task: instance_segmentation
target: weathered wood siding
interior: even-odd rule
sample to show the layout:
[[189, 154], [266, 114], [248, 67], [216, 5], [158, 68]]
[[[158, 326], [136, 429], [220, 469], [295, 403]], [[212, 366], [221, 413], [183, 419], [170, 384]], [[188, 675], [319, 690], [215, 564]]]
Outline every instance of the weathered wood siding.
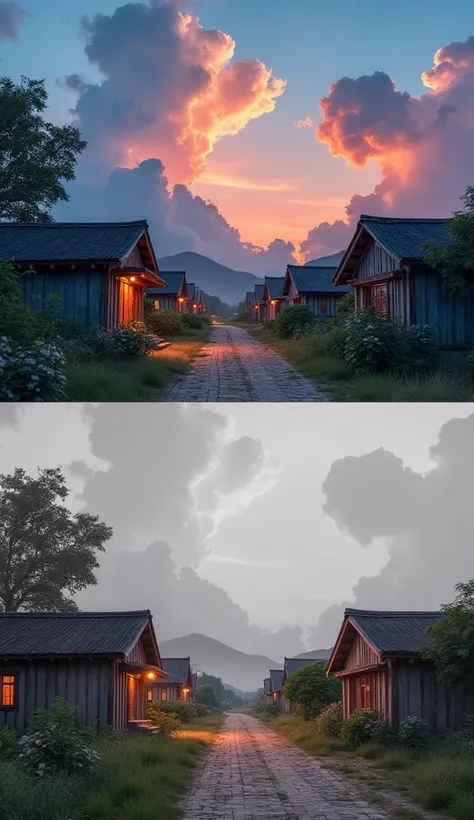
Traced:
[[23, 288], [23, 300], [38, 312], [43, 312], [54, 299], [58, 296], [58, 314], [61, 319], [72, 319], [82, 324], [101, 327], [106, 325], [108, 310], [109, 286], [109, 273], [107, 268], [96, 269], [64, 268], [58, 267], [52, 270], [38, 268], [36, 272], [24, 274], [19, 278]]
[[156, 300], [159, 304], [159, 310], [178, 310], [178, 306], [177, 297], [173, 295], [146, 294], [146, 298], [152, 302], [152, 305]]
[[438, 345], [444, 348], [464, 348], [469, 341], [474, 340], [474, 295], [467, 296], [453, 295], [448, 292], [440, 275], [432, 270], [420, 266], [411, 268], [411, 275], [410, 300], [412, 307], [410, 323], [420, 325], [429, 325], [435, 333]]
[[370, 693], [370, 708], [375, 710], [388, 718], [389, 706], [389, 696], [387, 682], [387, 673], [384, 669], [372, 672], [360, 674], [355, 674], [342, 679], [343, 691], [343, 718], [347, 719], [354, 710], [358, 709], [367, 708], [362, 701], [361, 682], [364, 679], [368, 685]]
[[144, 648], [142, 639], [140, 639], [135, 645], [126, 657], [126, 662], [132, 663], [134, 662], [143, 664], [147, 664], [147, 658], [145, 648]]
[[458, 730], [467, 714], [474, 714], [474, 687], [466, 688], [460, 686], [448, 687], [438, 679], [432, 664], [418, 660], [411, 662], [398, 660], [393, 662], [393, 724], [396, 728], [409, 717], [419, 717], [426, 721], [432, 733], [440, 734], [448, 730]]
[[16, 709], [0, 710], [0, 726], [5, 725], [24, 733], [36, 708], [50, 708], [55, 697], [62, 697], [70, 704], [77, 707], [76, 718], [78, 727], [89, 725], [97, 730], [102, 730], [112, 724], [113, 661], [105, 659], [80, 659], [71, 661], [63, 660], [0, 661], [0, 673], [5, 674], [14, 674], [16, 678]]
[[374, 240], [373, 240], [363, 255], [355, 272], [354, 278], [361, 279], [374, 277], [384, 273], [388, 273], [392, 272], [398, 268], [397, 260], [392, 256]]
[[355, 670], [375, 664], [378, 662], [378, 655], [359, 633], [357, 634], [344, 666], [344, 671]]
[[153, 698], [151, 699], [158, 701], [164, 700], [169, 701], [185, 700], [184, 693], [179, 685], [161, 685], [157, 684], [147, 687], [152, 690]]
[[[321, 319], [335, 317], [337, 305], [341, 298], [343, 298], [344, 294], [340, 296], [330, 296], [326, 297], [317, 295], [305, 295], [305, 303], [312, 311], [315, 316]], [[324, 302], [326, 307], [325, 311], [323, 310]]]
[[129, 255], [124, 263], [125, 267], [146, 267], [143, 260], [141, 253], [137, 245]]

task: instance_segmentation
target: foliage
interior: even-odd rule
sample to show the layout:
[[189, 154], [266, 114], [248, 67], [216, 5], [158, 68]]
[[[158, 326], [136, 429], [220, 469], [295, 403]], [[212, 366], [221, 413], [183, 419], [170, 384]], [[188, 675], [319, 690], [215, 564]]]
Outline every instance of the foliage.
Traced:
[[0, 122], [0, 220], [42, 222], [51, 220], [51, 209], [56, 202], [70, 199], [62, 182], [74, 180], [77, 155], [85, 150], [87, 143], [82, 140], [78, 129], [70, 125], [57, 126], [47, 122], [43, 115], [47, 108], [48, 98], [44, 82], [23, 78], [20, 84], [15, 84], [10, 78], [4, 77], [0, 79], [0, 108], [2, 115]]
[[0, 337], [0, 401], [18, 402], [33, 401], [60, 401], [64, 396], [66, 378], [65, 373], [65, 359], [63, 353], [56, 345], [40, 341], [33, 342], [28, 349], [21, 349], [17, 347], [6, 337]]
[[[0, 325], [2, 336], [4, 336], [16, 345], [26, 346], [40, 337], [40, 326], [38, 314], [28, 305], [24, 304], [22, 297], [22, 289], [19, 277], [12, 263], [0, 261]], [[24, 272], [23, 277], [29, 274]]]
[[344, 721], [341, 733], [341, 737], [346, 740], [354, 746], [358, 746], [365, 743], [373, 741], [373, 732], [378, 728], [379, 720], [379, 716], [377, 712], [372, 710], [358, 710], [353, 711], [350, 718]]
[[148, 329], [159, 336], [166, 338], [172, 336], [178, 336], [183, 334], [184, 330], [183, 314], [170, 310], [154, 310], [145, 314], [145, 323]]
[[199, 702], [205, 705], [210, 709], [214, 709], [218, 707], [219, 702], [214, 689], [211, 684], [205, 684], [200, 686], [197, 694]]
[[457, 594], [453, 603], [442, 606], [445, 616], [436, 621], [427, 629], [432, 639], [432, 646], [424, 651], [424, 657], [434, 663], [439, 677], [449, 685], [462, 682], [472, 685], [474, 681], [474, 579], [464, 583], [458, 583], [455, 588]]
[[[204, 703], [211, 708], [219, 708], [224, 700], [225, 698], [225, 688], [221, 678], [205, 673], [203, 673], [198, 679], [198, 700]], [[207, 688], [210, 685], [214, 693], [214, 699]], [[209, 697], [215, 702], [212, 703], [207, 702]]]
[[426, 251], [425, 261], [430, 266], [438, 270], [448, 289], [451, 293], [465, 295], [474, 289], [474, 187], [468, 186], [465, 192], [460, 198], [464, 205], [464, 209], [454, 213], [447, 227], [452, 240], [446, 243], [426, 242], [424, 246]]
[[433, 330], [428, 326], [415, 326], [405, 329], [403, 334], [406, 347], [405, 360], [406, 358], [406, 369], [411, 372], [423, 374], [431, 371], [435, 367], [437, 356], [437, 348], [435, 335]]
[[341, 700], [341, 686], [340, 681], [334, 678], [327, 678], [325, 674], [325, 662], [316, 662], [304, 666], [289, 675], [283, 686], [283, 694], [286, 699], [297, 704], [297, 712], [306, 720], [314, 719], [328, 704]]
[[75, 718], [76, 708], [68, 705], [62, 698], [55, 698], [51, 710], [39, 709], [35, 712], [28, 733], [20, 738], [20, 759], [24, 765], [39, 776], [43, 777], [56, 772], [63, 772], [67, 774], [73, 774], [77, 772], [85, 773], [98, 765], [99, 755], [92, 745], [90, 733], [79, 731], [75, 725]]
[[342, 709], [342, 702], [335, 702], [326, 706], [322, 711], [315, 719], [314, 723], [316, 734], [321, 737], [332, 738], [340, 737], [343, 724]]
[[200, 314], [185, 314], [187, 313], [181, 315], [182, 321], [185, 328], [192, 330], [199, 330], [205, 327], [209, 323], [208, 318]]
[[429, 730], [427, 725], [422, 719], [415, 717], [408, 717], [405, 721], [401, 722], [398, 737], [399, 740], [403, 745], [413, 749], [421, 749], [427, 746], [429, 739]]
[[275, 329], [278, 337], [286, 339], [295, 338], [303, 332], [314, 325], [315, 321], [314, 315], [309, 307], [305, 305], [295, 305], [283, 309], [278, 315], [275, 321]]
[[343, 360], [345, 349], [347, 333], [347, 328], [339, 324], [334, 320], [328, 319], [323, 321], [317, 322], [308, 338], [308, 345], [312, 355], [323, 358], [328, 357]]
[[353, 317], [355, 310], [355, 297], [354, 293], [346, 293], [343, 298], [337, 301], [336, 310], [336, 317], [338, 321], [344, 321]]
[[16, 468], [11, 475], [0, 474], [0, 610], [9, 611], [59, 611], [76, 610], [77, 606], [71, 596], [80, 590], [97, 583], [94, 573], [98, 566], [96, 552], [104, 550], [104, 544], [112, 535], [112, 530], [93, 515], [81, 512], [73, 515], [64, 503], [69, 494], [62, 471], [58, 469], [39, 469], [37, 478], [30, 478], [23, 469]]
[[243, 706], [244, 702], [243, 698], [238, 695], [232, 690], [228, 688], [224, 688], [224, 694], [223, 699], [221, 705], [223, 709], [234, 708]]
[[275, 701], [271, 701], [273, 702], [268, 702], [263, 706], [262, 713], [264, 717], [268, 718], [272, 718], [277, 716], [281, 714], [281, 709], [279, 703]]
[[18, 758], [20, 751], [19, 738], [17, 732], [9, 727], [1, 726], [0, 729], [0, 763]]
[[112, 349], [114, 353], [127, 358], [139, 358], [145, 356], [158, 348], [158, 340], [156, 336], [148, 331], [144, 323], [138, 322], [131, 322], [121, 326], [112, 332], [110, 337]]
[[151, 720], [159, 735], [165, 738], [170, 738], [174, 736], [181, 726], [182, 720], [178, 714], [174, 711], [160, 708], [163, 705], [158, 702], [153, 702], [148, 705], [146, 712], [146, 717]]
[[194, 704], [186, 701], [155, 701], [149, 706], [154, 712], [159, 711], [166, 713], [176, 715], [181, 723], [190, 723], [198, 717], [198, 710]]

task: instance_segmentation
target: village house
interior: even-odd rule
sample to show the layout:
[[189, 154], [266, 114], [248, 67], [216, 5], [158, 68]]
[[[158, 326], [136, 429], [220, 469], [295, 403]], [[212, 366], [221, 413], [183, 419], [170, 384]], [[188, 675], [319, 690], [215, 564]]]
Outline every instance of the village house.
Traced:
[[146, 688], [149, 681], [165, 678], [150, 611], [146, 610], [128, 612], [0, 613], [0, 726], [7, 726], [23, 733], [36, 708], [50, 708], [55, 697], [60, 697], [77, 708], [76, 719], [79, 727], [90, 726], [96, 730], [138, 728], [145, 724]]
[[188, 297], [187, 305], [188, 307], [188, 312], [192, 314], [198, 314], [202, 313], [205, 309], [203, 302], [203, 293], [201, 289], [197, 287], [194, 283], [187, 283]]
[[194, 702], [197, 682], [197, 676], [193, 679], [193, 674], [191, 670], [190, 657], [185, 658], [162, 658], [162, 667], [166, 674], [166, 679], [156, 679], [148, 686], [147, 693], [147, 701], [183, 701]]
[[254, 317], [254, 322], [261, 323], [266, 321], [266, 316], [267, 304], [264, 298], [264, 284], [256, 284], [254, 287], [255, 296]]
[[[329, 659], [329, 655], [325, 658], [284, 658], [283, 675], [282, 674], [281, 688], [283, 691], [283, 687], [289, 675], [308, 665], [316, 663], [326, 663]], [[296, 703], [288, 700], [284, 697], [283, 692], [280, 699], [280, 705], [282, 710], [293, 714], [296, 712]]]
[[164, 287], [160, 288], [152, 287], [146, 289], [146, 298], [151, 301], [154, 310], [169, 310], [181, 313], [187, 312], [188, 296], [188, 286], [186, 280], [186, 274], [184, 271], [174, 272], [159, 272], [164, 281]]
[[371, 306], [384, 318], [399, 318], [406, 327], [417, 325], [429, 325], [434, 332], [439, 346], [443, 348], [462, 348], [474, 335], [474, 295], [453, 295], [447, 290], [440, 273], [424, 264], [424, 242], [431, 241], [444, 243], [452, 240], [448, 231], [449, 219], [412, 219], [380, 217], [361, 215], [356, 231], [334, 277], [334, 284], [351, 284], [355, 291], [356, 311]]
[[266, 321], [274, 320], [283, 307], [286, 300], [286, 298], [283, 294], [283, 286], [285, 281], [285, 277], [268, 277], [266, 276], [264, 280], [263, 298], [267, 306], [266, 315]]
[[268, 691], [269, 701], [278, 703], [280, 706], [281, 696], [281, 690], [283, 671], [282, 669], [278, 670], [269, 670], [270, 676], [270, 682]]
[[341, 680], [343, 699], [343, 718], [347, 720], [355, 709], [375, 709], [396, 730], [407, 717], [417, 717], [425, 720], [433, 734], [459, 729], [466, 715], [474, 713], [474, 687], [448, 687], [438, 679], [434, 664], [422, 659], [422, 650], [430, 646], [430, 638], [427, 628], [445, 615], [441, 612], [399, 612], [346, 609], [343, 623], [326, 669], [326, 675], [334, 675]]
[[149, 234], [147, 221], [112, 223], [0, 223], [0, 259], [13, 263], [20, 277], [24, 301], [36, 310], [42, 312], [51, 307], [53, 302], [59, 318], [110, 330], [130, 321], [142, 321], [145, 288], [152, 285], [158, 292], [164, 284], [160, 276], [156, 258]]
[[263, 682], [263, 695], [265, 699], [266, 703], [271, 702], [270, 685], [270, 678], [265, 678]]
[[337, 305], [346, 294], [352, 292], [352, 288], [346, 285], [341, 284], [337, 286], [332, 282], [337, 271], [335, 267], [300, 266], [288, 265], [282, 289], [282, 295], [287, 301], [288, 306], [303, 304], [310, 308], [315, 317], [322, 319], [335, 317]]

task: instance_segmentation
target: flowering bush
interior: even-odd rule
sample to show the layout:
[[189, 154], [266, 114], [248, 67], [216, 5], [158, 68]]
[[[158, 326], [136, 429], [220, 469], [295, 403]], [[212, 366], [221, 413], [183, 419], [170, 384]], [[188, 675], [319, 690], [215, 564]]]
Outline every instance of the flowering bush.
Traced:
[[7, 337], [0, 337], [0, 401], [60, 401], [64, 394], [65, 378], [65, 359], [61, 350], [54, 344], [40, 341], [32, 342], [27, 350], [23, 350], [14, 345]]
[[148, 707], [146, 714], [147, 718], [151, 720], [158, 734], [165, 738], [170, 738], [174, 736], [179, 729], [181, 724], [181, 720], [177, 713], [165, 711], [160, 708], [160, 703], [156, 702], [151, 702]]
[[428, 326], [422, 326], [414, 325], [405, 331], [406, 346], [407, 346], [406, 354], [407, 364], [409, 369], [417, 372], [426, 372], [432, 369], [436, 362], [437, 348], [435, 335], [432, 329]]
[[341, 732], [341, 737], [356, 746], [369, 742], [373, 740], [373, 732], [378, 727], [379, 721], [379, 716], [377, 712], [372, 710], [355, 710], [348, 720], [344, 721]]
[[67, 774], [80, 773], [86, 773], [97, 766], [100, 758], [98, 754], [92, 746], [90, 733], [78, 730], [75, 725], [75, 707], [71, 707], [62, 698], [56, 698], [50, 711], [40, 709], [36, 711], [31, 724], [29, 733], [20, 738], [21, 751], [19, 756], [24, 765], [41, 777], [56, 772], [62, 772]]
[[278, 315], [275, 321], [275, 328], [277, 336], [288, 339], [307, 334], [309, 327], [314, 326], [315, 320], [314, 316], [310, 308], [305, 305], [296, 305], [284, 309]]
[[132, 358], [137, 358], [145, 356], [150, 352], [158, 348], [158, 338], [152, 333], [148, 332], [144, 323], [138, 322], [130, 322], [129, 324], [123, 325], [111, 333], [111, 344], [113, 352], [125, 357]]
[[18, 757], [20, 752], [19, 739], [17, 734], [13, 729], [3, 726], [0, 729], [0, 762], [12, 760]]
[[195, 704], [184, 701], [156, 701], [149, 705], [154, 712], [159, 711], [177, 715], [182, 723], [190, 723], [198, 717], [198, 711]]
[[316, 734], [321, 737], [326, 737], [335, 738], [340, 736], [341, 734], [343, 724], [342, 709], [342, 702], [336, 702], [330, 704], [315, 718], [314, 723]]
[[346, 336], [344, 348], [344, 359], [347, 366], [356, 373], [373, 373], [393, 370], [397, 369], [398, 360], [400, 353], [400, 344], [402, 340], [402, 327], [396, 322], [382, 319], [373, 309], [366, 309], [360, 313], [359, 317], [346, 325]]
[[[163, 337], [178, 336], [183, 334], [185, 330], [185, 314], [180, 314], [175, 311], [167, 310], [158, 310], [147, 313], [145, 317], [145, 321], [147, 328], [154, 333]], [[187, 317], [187, 321], [191, 317]]]
[[404, 745], [414, 749], [424, 748], [428, 744], [429, 738], [429, 730], [427, 725], [422, 719], [415, 717], [409, 717], [401, 723], [398, 736], [401, 743]]

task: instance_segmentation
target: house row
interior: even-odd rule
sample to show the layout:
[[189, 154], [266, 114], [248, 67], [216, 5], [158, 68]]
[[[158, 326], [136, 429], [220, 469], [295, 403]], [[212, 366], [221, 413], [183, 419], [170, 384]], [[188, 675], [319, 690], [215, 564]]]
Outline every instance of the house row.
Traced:
[[190, 658], [161, 658], [151, 613], [145, 610], [128, 612], [0, 613], [0, 724], [24, 733], [35, 710], [40, 707], [50, 708], [55, 697], [63, 698], [77, 709], [76, 718], [79, 726], [90, 726], [99, 731], [104, 729], [147, 728], [146, 709], [149, 701], [195, 701], [198, 677], [191, 671]]
[[[341, 681], [343, 718], [347, 720], [356, 709], [376, 710], [396, 730], [409, 716], [424, 719], [433, 735], [460, 729], [467, 715], [474, 714], [474, 684], [447, 686], [438, 676], [434, 664], [423, 658], [423, 651], [432, 645], [428, 628], [445, 615], [442, 611], [372, 611], [347, 608], [337, 638], [326, 665], [326, 676], [333, 675]], [[269, 702], [275, 701], [286, 711], [294, 711], [294, 705], [287, 702], [281, 693], [286, 677], [304, 664], [316, 661], [285, 658], [284, 670], [270, 670], [270, 675], [264, 682], [265, 699]]]
[[337, 304], [346, 294], [352, 292], [352, 287], [345, 285], [334, 286], [333, 280], [337, 267], [304, 266], [288, 265], [285, 276], [281, 277], [265, 277], [263, 284], [256, 284], [253, 291], [247, 291], [245, 305], [254, 321], [259, 323], [274, 320], [285, 307], [303, 304], [308, 306], [316, 317], [322, 319], [336, 316]]
[[185, 272], [175, 273], [160, 271], [146, 220], [130, 222], [108, 223], [0, 223], [0, 260], [12, 262], [19, 276], [24, 301], [40, 312], [54, 306], [60, 319], [70, 319], [82, 324], [112, 330], [125, 323], [143, 320], [145, 298], [151, 299], [154, 309], [164, 308], [186, 312], [199, 313], [205, 310], [202, 291], [193, 284], [187, 283]]

